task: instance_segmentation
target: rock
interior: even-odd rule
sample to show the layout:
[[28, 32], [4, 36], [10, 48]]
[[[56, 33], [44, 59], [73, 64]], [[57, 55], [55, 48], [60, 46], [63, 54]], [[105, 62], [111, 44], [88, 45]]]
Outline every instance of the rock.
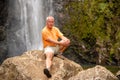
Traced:
[[120, 69], [116, 74], [116, 75], [118, 78], [120, 80]]
[[86, 70], [80, 72], [75, 76], [70, 78], [69, 80], [117, 80], [119, 79], [115, 76], [109, 71], [104, 67], [98, 65], [92, 68], [90, 68]]
[[[36, 50], [32, 50], [34, 51], [29, 51], [24, 53], [20, 56], [12, 57], [5, 60], [0, 67], [0, 80], [48, 80], [48, 79], [45, 74], [44, 76], [43, 70], [45, 67], [45, 57], [43, 53], [41, 52], [43, 51]], [[53, 64], [51, 68], [52, 79], [51, 77], [49, 80], [67, 80], [71, 77], [76, 75], [78, 72], [83, 70], [81, 66], [66, 58], [62, 56], [57, 56], [53, 58]]]

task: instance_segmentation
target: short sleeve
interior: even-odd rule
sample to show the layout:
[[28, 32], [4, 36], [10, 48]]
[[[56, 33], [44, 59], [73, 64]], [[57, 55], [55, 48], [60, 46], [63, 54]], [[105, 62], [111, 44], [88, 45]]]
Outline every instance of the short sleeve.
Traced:
[[46, 32], [44, 31], [42, 31], [42, 38], [45, 40], [47, 40], [48, 36]]
[[57, 35], [57, 36], [61, 38], [63, 35], [63, 33], [57, 28], [56, 27]]

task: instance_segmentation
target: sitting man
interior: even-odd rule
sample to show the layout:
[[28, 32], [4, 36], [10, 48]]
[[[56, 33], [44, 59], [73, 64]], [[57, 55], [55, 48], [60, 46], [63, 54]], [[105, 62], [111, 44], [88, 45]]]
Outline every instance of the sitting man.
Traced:
[[[54, 17], [50, 16], [49, 15], [46, 19], [46, 25], [43, 29], [42, 32], [42, 37], [44, 49], [44, 53], [46, 56], [46, 68], [44, 70], [44, 75], [45, 73], [47, 77], [50, 78], [51, 76], [50, 71], [49, 73], [52, 63], [53, 56], [59, 53], [60, 54], [62, 54], [65, 49], [70, 45], [70, 40], [64, 36], [63, 35], [58, 28], [54, 26]], [[61, 39], [59, 42], [58, 39]]]

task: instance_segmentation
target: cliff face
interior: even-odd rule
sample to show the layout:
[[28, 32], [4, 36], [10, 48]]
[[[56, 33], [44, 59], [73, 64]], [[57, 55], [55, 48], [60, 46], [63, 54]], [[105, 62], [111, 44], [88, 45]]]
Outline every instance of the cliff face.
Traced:
[[5, 26], [5, 24], [7, 20], [8, 13], [7, 12], [8, 9], [7, 8], [8, 4], [7, 6], [8, 0], [0, 0], [0, 25]]
[[8, 1], [9, 0], [0, 0], [0, 63], [6, 58], [7, 52], [6, 38], [7, 34], [6, 33], [7, 25], [8, 11], [8, 3], [7, 5]]

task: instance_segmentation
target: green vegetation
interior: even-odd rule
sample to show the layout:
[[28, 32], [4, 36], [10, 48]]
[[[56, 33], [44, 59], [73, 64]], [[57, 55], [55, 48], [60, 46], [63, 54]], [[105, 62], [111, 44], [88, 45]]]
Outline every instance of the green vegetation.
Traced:
[[[70, 16], [68, 18], [67, 16], [66, 22], [62, 30], [66, 35], [68, 37], [71, 39], [71, 44], [70, 49], [69, 51], [73, 50], [75, 54], [83, 53], [81, 54], [85, 53], [86, 50], [91, 52], [94, 50], [96, 50], [100, 54], [107, 54], [109, 57], [109, 61], [112, 61], [112, 57], [115, 56], [116, 59], [120, 59], [120, 57], [118, 57], [119, 53], [118, 50], [120, 47], [120, 0], [86, 0], [82, 1], [70, 1], [64, 6], [65, 8], [65, 13], [68, 13], [66, 14]], [[106, 49], [106, 53], [102, 53], [100, 49], [102, 48], [104, 48]], [[97, 48], [97, 47], [100, 48], [97, 50]], [[84, 48], [85, 45], [85, 50]]]

